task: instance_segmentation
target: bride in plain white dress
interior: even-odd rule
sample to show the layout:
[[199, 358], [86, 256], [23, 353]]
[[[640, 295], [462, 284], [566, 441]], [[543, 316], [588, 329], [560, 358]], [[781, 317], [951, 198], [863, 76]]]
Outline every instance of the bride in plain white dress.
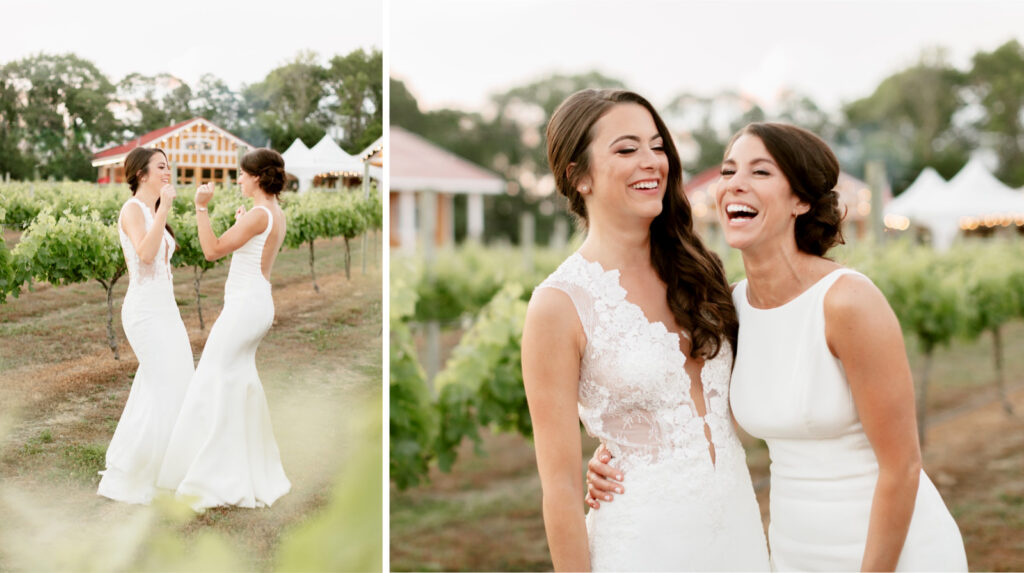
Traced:
[[[534, 291], [528, 308], [522, 343], [523, 376], [532, 420], [548, 542], [555, 570], [685, 571], [768, 570], [767, 546], [742, 446], [732, 428], [728, 396], [732, 336], [737, 325], [721, 263], [697, 239], [682, 187], [680, 162], [667, 128], [648, 101], [630, 91], [584, 90], [569, 97], [553, 115], [547, 131], [549, 162], [558, 187], [589, 232], [583, 245]], [[613, 451], [630, 477], [630, 493], [608, 508], [584, 516], [580, 422]]]
[[125, 175], [133, 196], [122, 207], [118, 221], [118, 232], [127, 267], [129, 284], [122, 307], [121, 317], [126, 336], [139, 362], [126, 404], [106, 453], [105, 467], [97, 490], [97, 494], [122, 502], [146, 504], [152, 500], [159, 470], [169, 438], [194, 368], [191, 346], [174, 297], [170, 260], [175, 248], [175, 241], [165, 226], [176, 193], [170, 183], [171, 171], [167, 158], [161, 150], [141, 147], [131, 151], [125, 159]]
[[214, 260], [234, 251], [225, 285], [225, 304], [208, 338], [169, 443], [158, 481], [158, 487], [175, 490], [179, 497], [188, 498], [195, 509], [232, 505], [251, 508], [269, 506], [292, 487], [283, 470], [273, 432], [268, 406], [255, 363], [256, 348], [273, 323], [274, 311], [269, 274], [285, 235], [285, 218], [276, 198], [284, 183], [284, 161], [276, 151], [258, 148], [242, 157], [239, 182], [243, 195], [254, 198], [255, 207], [247, 213], [240, 207], [236, 224], [218, 238], [213, 234], [206, 206], [213, 196], [213, 185], [200, 185], [195, 198], [200, 243], [207, 259]]
[[742, 251], [747, 279], [737, 284], [732, 296], [741, 322], [732, 382], [732, 406], [737, 421], [749, 434], [766, 440], [771, 460], [770, 520], [769, 536], [773, 568], [780, 571], [967, 571], [967, 563], [961, 534], [933, 484], [922, 470], [914, 411], [913, 385], [898, 321], [881, 292], [867, 277], [823, 257], [841, 238], [837, 185], [839, 162], [823, 140], [806, 130], [786, 124], [754, 123], [741, 130], [728, 145], [716, 194], [719, 218], [729, 245]]

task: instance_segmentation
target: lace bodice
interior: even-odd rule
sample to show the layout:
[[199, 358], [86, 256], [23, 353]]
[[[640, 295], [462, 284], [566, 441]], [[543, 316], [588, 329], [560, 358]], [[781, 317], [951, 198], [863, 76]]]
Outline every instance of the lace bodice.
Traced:
[[743, 459], [743, 452], [732, 426], [728, 397], [728, 387], [732, 361], [732, 349], [726, 341], [715, 358], [706, 361], [701, 373], [707, 415], [701, 419], [690, 394], [690, 379], [684, 367], [687, 358], [679, 349], [679, 337], [661, 323], [648, 321], [641, 308], [626, 299], [626, 292], [619, 283], [619, 270], [605, 270], [598, 263], [588, 261], [576, 252], [537, 288], [556, 288], [566, 293], [574, 304], [587, 340], [581, 365], [578, 400], [579, 415], [588, 433], [604, 442], [625, 472], [636, 465], [656, 462], [666, 457], [691, 459], [707, 467], [711, 462], [704, 426], [707, 421], [718, 463], [724, 456]]
[[133, 197], [125, 203], [121, 210], [118, 221], [119, 236], [129, 275], [129, 288], [136, 287], [154, 281], [158, 281], [173, 284], [170, 261], [175, 249], [175, 242], [167, 230], [163, 230], [163, 237], [155, 257], [151, 263], [143, 263], [140, 259], [131, 240], [123, 229], [121, 220], [127, 208], [141, 208], [145, 222], [145, 231], [148, 232], [154, 223], [154, 216], [148, 207], [139, 199]]

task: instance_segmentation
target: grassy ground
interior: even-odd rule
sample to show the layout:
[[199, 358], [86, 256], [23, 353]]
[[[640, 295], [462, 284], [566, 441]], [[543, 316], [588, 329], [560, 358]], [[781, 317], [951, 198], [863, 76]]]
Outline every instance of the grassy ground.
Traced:
[[[929, 397], [929, 430], [924, 451], [925, 469], [942, 493], [963, 534], [971, 571], [1024, 571], [1024, 324], [1014, 323], [1004, 333], [1007, 378], [1012, 384], [1017, 417], [1006, 416], [996, 401], [991, 339], [987, 337], [973, 343], [960, 342], [936, 354]], [[475, 456], [471, 445], [465, 444], [450, 475], [433, 470], [430, 485], [403, 491], [390, 489], [390, 560], [392, 570], [465, 571], [522, 571], [551, 569], [540, 508], [540, 486], [531, 443], [522, 437], [504, 434], [485, 437], [486, 457]], [[762, 442], [744, 439], [763, 517], [767, 523], [767, 499], [768, 453]], [[923, 361], [909, 340], [911, 365], [918, 371]], [[588, 439], [581, 450], [581, 460], [588, 459], [596, 444]]]
[[[112, 539], [134, 535], [127, 525], [149, 519], [146, 508], [112, 502], [94, 495], [106, 449], [127, 396], [137, 362], [120, 328], [119, 312], [127, 282], [124, 278], [116, 289], [115, 318], [122, 360], [115, 361], [105, 342], [106, 310], [104, 290], [96, 283], [55, 288], [43, 284], [0, 307], [0, 500], [0, 570], [52, 570], [89, 568], [89, 563], [101, 569]], [[345, 279], [343, 240], [319, 241], [316, 246], [319, 294], [312, 290], [307, 248], [282, 251], [274, 270], [275, 323], [257, 351], [257, 363], [270, 408], [275, 434], [293, 490], [270, 509], [215, 509], [185, 520], [176, 530], [179, 540], [197, 539], [211, 531], [236, 550], [244, 569], [270, 570], [281, 534], [310, 520], [326, 502], [333, 478], [363, 439], [347, 421], [362, 417], [367, 409], [380, 407], [382, 390], [382, 280], [379, 237], [365, 275], [361, 269], [361, 238], [353, 242], [352, 279]], [[205, 273], [201, 286], [206, 332], [199, 330], [190, 270], [176, 269], [175, 293], [197, 358], [222, 304], [227, 264]]]

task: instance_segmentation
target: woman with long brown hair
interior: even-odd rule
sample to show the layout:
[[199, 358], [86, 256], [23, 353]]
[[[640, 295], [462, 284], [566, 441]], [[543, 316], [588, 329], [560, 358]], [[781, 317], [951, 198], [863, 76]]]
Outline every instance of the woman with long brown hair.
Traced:
[[166, 223], [176, 192], [171, 183], [171, 168], [164, 152], [160, 149], [140, 147], [132, 150], [125, 159], [125, 176], [133, 195], [122, 207], [118, 221], [118, 231], [128, 270], [129, 284], [122, 307], [122, 322], [126, 336], [139, 362], [126, 404], [106, 453], [106, 462], [97, 493], [115, 500], [132, 503], [149, 503], [154, 494], [157, 477], [178, 412], [194, 370], [192, 350], [174, 296], [170, 261], [175, 247], [173, 235]]
[[[680, 161], [667, 127], [647, 100], [629, 91], [585, 90], [570, 96], [555, 112], [547, 128], [548, 158], [557, 186], [588, 233], [583, 245], [534, 291], [527, 314], [522, 343], [523, 374], [534, 430], [537, 460], [543, 491], [543, 514], [555, 570], [768, 570], [767, 547], [742, 447], [733, 429], [728, 402], [728, 386], [737, 322], [724, 272], [717, 258], [703, 246], [693, 230], [691, 213], [683, 191]], [[607, 508], [584, 516], [580, 421], [614, 453], [622, 470], [630, 472], [630, 494]]]
[[[942, 498], [923, 470], [915, 418], [913, 384], [898, 320], [880, 290], [865, 276], [823, 256], [843, 239], [836, 187], [840, 164], [826, 143], [808, 130], [781, 123], [752, 123], [738, 132], [727, 146], [716, 194], [719, 219], [728, 244], [742, 252], [746, 278], [737, 284], [732, 294], [741, 324], [732, 383], [731, 402], [737, 423], [753, 436], [766, 440], [771, 460], [770, 518], [769, 533], [773, 568], [782, 571], [967, 571], [962, 537]], [[593, 476], [593, 494], [607, 500], [607, 480]], [[615, 474], [596, 460], [590, 464], [594, 474]], [[609, 508], [627, 499], [630, 493], [603, 507]]]

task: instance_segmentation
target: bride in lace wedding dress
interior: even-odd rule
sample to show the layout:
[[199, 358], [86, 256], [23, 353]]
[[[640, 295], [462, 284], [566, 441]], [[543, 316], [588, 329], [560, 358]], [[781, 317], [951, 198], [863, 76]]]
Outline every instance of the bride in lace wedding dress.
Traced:
[[118, 221], [118, 229], [129, 277], [129, 284], [122, 307], [122, 322], [126, 336], [139, 362], [127, 401], [106, 454], [105, 466], [97, 493], [108, 498], [129, 503], [149, 504], [154, 494], [157, 476], [172, 429], [194, 368], [191, 346], [174, 297], [170, 260], [176, 243], [165, 225], [176, 193], [170, 183], [170, 163], [160, 149], [136, 148], [125, 159], [125, 176], [134, 196], [123, 205]]
[[[555, 570], [703, 570], [768, 570], [767, 546], [743, 450], [732, 427], [728, 388], [737, 323], [723, 269], [692, 231], [692, 219], [682, 191], [680, 162], [666, 126], [646, 99], [627, 91], [583, 90], [566, 99], [553, 116], [547, 132], [549, 162], [559, 190], [589, 230], [584, 244], [534, 291], [527, 314], [522, 343], [523, 374], [533, 425], [548, 541]], [[629, 478], [630, 494], [584, 517], [580, 419], [590, 434], [603, 440]]]

